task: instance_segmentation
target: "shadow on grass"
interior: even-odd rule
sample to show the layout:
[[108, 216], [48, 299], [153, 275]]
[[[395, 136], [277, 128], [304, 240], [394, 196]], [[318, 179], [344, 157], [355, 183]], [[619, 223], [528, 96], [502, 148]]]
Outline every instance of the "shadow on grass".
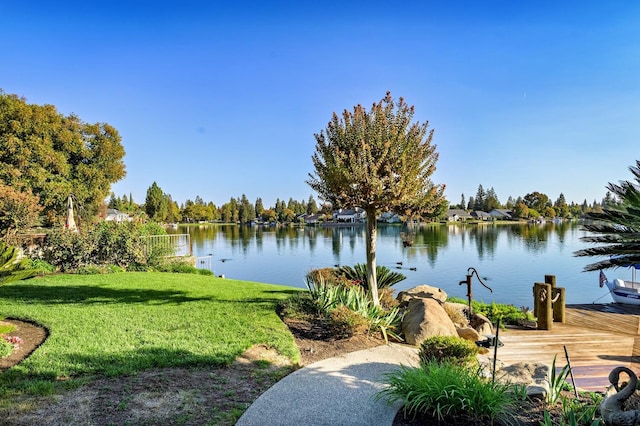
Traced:
[[29, 284], [16, 284], [7, 287], [0, 286], [0, 300], [15, 302], [25, 301], [29, 303], [50, 304], [72, 304], [76, 303], [93, 304], [127, 303], [132, 304], [138, 303], [149, 304], [179, 304], [189, 302], [214, 300], [210, 297], [189, 297], [185, 291], [169, 290], [137, 289], [133, 288], [117, 289], [88, 285], [45, 286]]
[[241, 353], [240, 349], [235, 353], [223, 352], [206, 355], [193, 354], [187, 351], [156, 347], [151, 347], [117, 354], [74, 354], [67, 356], [65, 362], [76, 367], [76, 372], [70, 371], [68, 376], [59, 377], [55, 371], [44, 371], [34, 372], [23, 366], [7, 370], [0, 375], [0, 388], [6, 392], [10, 389], [17, 390], [28, 390], [36, 385], [32, 392], [38, 393], [38, 388], [71, 387], [74, 385], [66, 382], [73, 381], [81, 383], [101, 377], [115, 377], [136, 374], [142, 371], [159, 368], [215, 368], [229, 366]]

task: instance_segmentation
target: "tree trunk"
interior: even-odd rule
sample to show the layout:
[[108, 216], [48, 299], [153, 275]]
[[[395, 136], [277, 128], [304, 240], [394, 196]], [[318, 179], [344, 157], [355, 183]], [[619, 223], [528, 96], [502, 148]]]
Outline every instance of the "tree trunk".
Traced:
[[376, 249], [377, 227], [377, 222], [376, 217], [377, 213], [376, 209], [369, 209], [365, 211], [367, 216], [366, 221], [367, 226], [366, 243], [367, 272], [369, 289], [374, 305], [379, 306], [380, 305], [379, 301], [377, 281], [376, 270]]

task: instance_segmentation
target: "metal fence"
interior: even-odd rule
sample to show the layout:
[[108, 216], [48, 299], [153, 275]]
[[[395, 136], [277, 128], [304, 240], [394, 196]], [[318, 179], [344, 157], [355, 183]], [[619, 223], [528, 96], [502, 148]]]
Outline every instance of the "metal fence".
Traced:
[[204, 269], [209, 270], [213, 272], [212, 265], [212, 255], [208, 255], [208, 256], [197, 257], [196, 260], [195, 266], [199, 269]]
[[192, 254], [190, 238], [190, 234], [170, 234], [168, 235], [161, 235], [143, 236], [142, 239], [145, 249], [145, 254], [147, 255], [155, 248], [168, 251], [173, 254], [170, 256], [191, 256]]

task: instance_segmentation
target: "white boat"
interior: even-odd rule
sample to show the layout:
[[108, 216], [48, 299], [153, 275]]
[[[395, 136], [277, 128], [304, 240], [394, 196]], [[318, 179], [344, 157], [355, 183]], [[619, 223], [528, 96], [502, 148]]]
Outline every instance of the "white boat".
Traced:
[[628, 281], [620, 279], [615, 279], [611, 281], [608, 280], [602, 271], [600, 271], [600, 287], [607, 286], [614, 302], [623, 304], [640, 305], [640, 283], [635, 280], [635, 273], [636, 269], [640, 268], [640, 265], [635, 265], [631, 268], [633, 272], [632, 280]]

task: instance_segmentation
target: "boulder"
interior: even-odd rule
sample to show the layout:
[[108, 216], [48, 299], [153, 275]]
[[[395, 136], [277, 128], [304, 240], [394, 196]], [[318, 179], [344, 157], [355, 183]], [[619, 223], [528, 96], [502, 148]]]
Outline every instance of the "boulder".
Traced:
[[474, 329], [471, 327], [465, 326], [467, 327], [456, 327], [456, 329], [458, 336], [464, 339], [474, 342], [478, 341], [483, 339], [479, 333]]
[[432, 336], [457, 336], [456, 328], [444, 309], [437, 300], [430, 298], [413, 298], [408, 301], [407, 311], [402, 322], [402, 330], [407, 343], [413, 345], [418, 345], [423, 341]]
[[474, 313], [471, 318], [470, 322], [470, 326], [476, 330], [480, 335], [486, 336], [490, 335], [494, 335], [495, 333], [493, 325], [490, 320], [483, 315], [478, 313]]
[[397, 299], [401, 304], [403, 304], [414, 298], [431, 298], [437, 300], [443, 304], [447, 298], [447, 293], [440, 289], [439, 288], [427, 285], [422, 285], [406, 290], [402, 291], [398, 294]]

